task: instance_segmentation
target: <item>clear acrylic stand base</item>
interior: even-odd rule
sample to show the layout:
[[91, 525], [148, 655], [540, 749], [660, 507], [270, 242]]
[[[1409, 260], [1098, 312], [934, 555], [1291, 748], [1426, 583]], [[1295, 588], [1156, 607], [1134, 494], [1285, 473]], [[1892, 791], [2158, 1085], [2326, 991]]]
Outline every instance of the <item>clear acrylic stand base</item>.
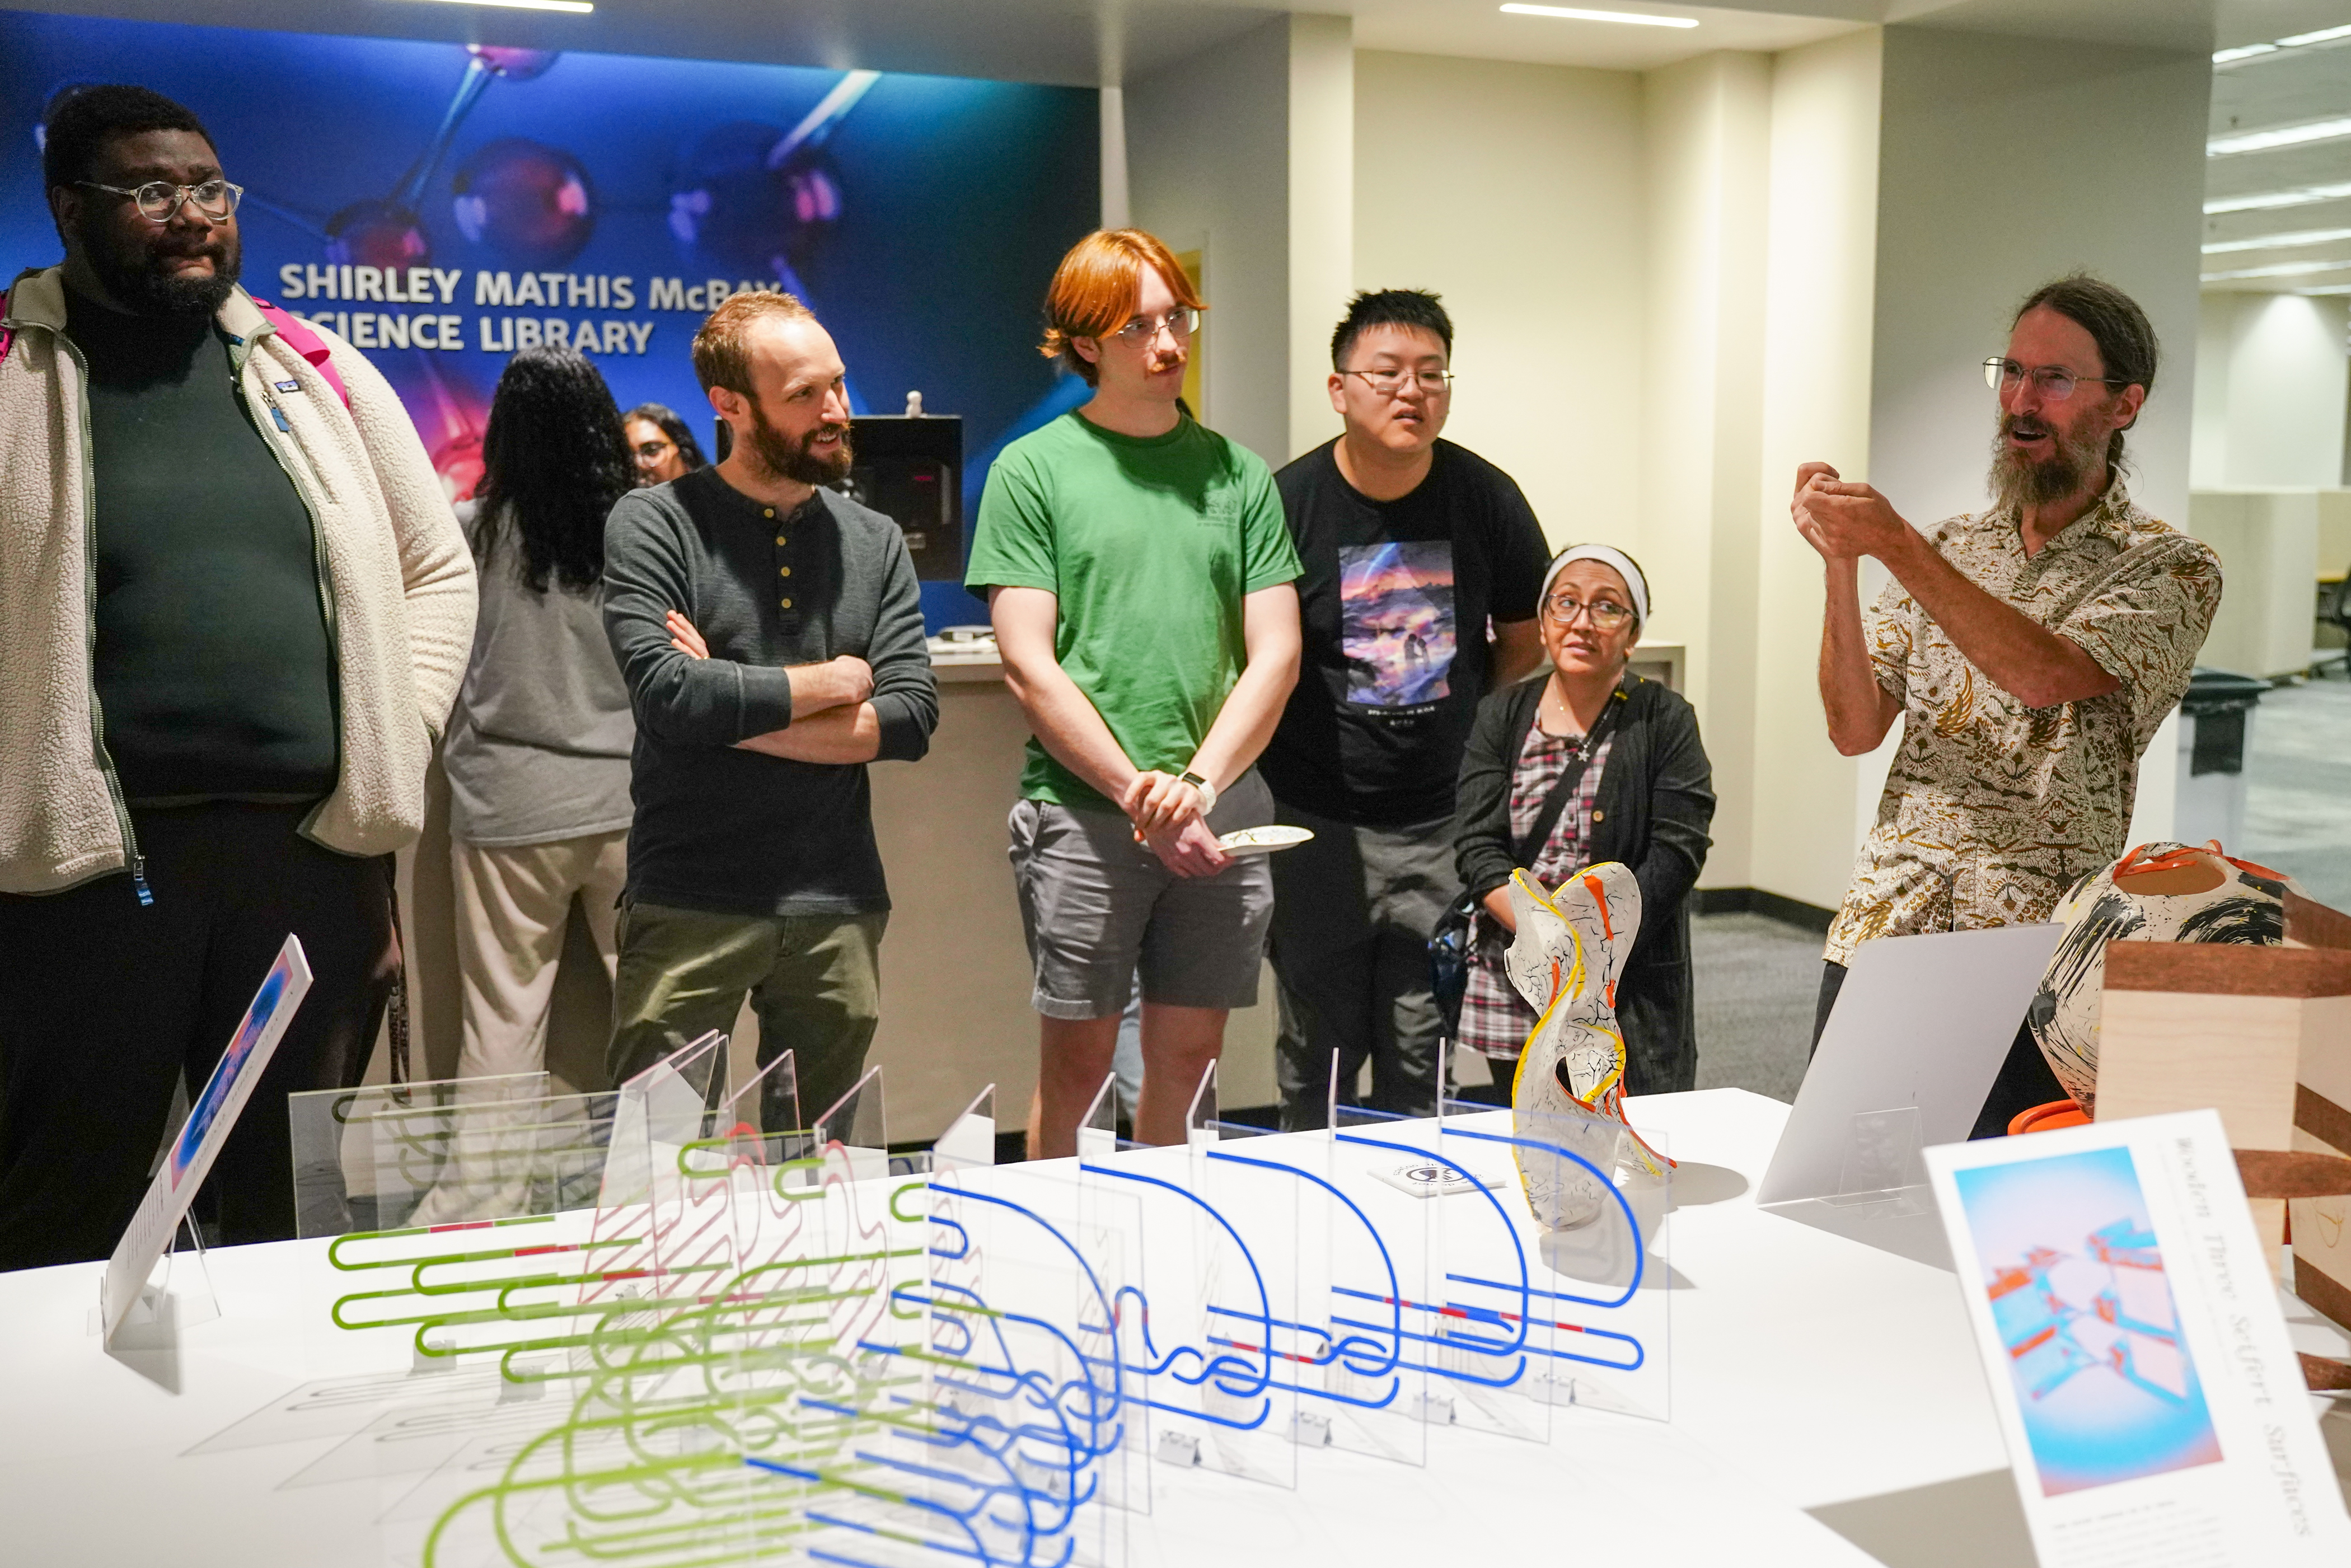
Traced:
[[[193, 1220], [184, 1223], [192, 1245], [183, 1250], [178, 1231], [173, 1244], [108, 1343], [111, 1349], [167, 1349], [175, 1346], [181, 1331], [222, 1315], [210, 1279], [204, 1244]], [[102, 1308], [92, 1307], [87, 1319], [86, 1333], [95, 1335], [103, 1333]]]

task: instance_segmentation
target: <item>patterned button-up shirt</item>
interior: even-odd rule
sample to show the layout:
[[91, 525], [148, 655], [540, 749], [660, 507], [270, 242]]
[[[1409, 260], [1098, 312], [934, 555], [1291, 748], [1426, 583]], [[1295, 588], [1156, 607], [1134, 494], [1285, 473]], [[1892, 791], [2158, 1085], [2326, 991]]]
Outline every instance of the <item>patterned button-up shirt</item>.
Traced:
[[2221, 595], [2221, 565], [2211, 549], [2138, 509], [2117, 479], [2097, 505], [2029, 559], [2022, 550], [2017, 513], [2006, 508], [1950, 518], [1931, 530], [1931, 544], [1961, 575], [2043, 626], [2073, 641], [2122, 685], [2105, 695], [2034, 709], [1999, 687], [1964, 656], [1896, 580], [1877, 598], [1868, 630], [1876, 677], [1903, 706], [1903, 734], [1876, 815], [1824, 948], [1826, 959], [1848, 964], [1857, 944], [1874, 937], [2045, 921], [2074, 880], [2125, 852], [2140, 754], [2183, 693]]

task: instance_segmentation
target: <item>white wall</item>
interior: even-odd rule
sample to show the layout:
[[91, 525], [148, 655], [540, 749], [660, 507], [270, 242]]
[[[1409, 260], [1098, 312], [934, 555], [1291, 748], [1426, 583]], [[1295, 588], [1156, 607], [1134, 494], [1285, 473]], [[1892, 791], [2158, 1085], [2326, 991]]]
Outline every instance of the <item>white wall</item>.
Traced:
[[1761, 461], [1752, 517], [1758, 531], [1755, 758], [1750, 884], [1823, 907], [1841, 903], [1856, 844], [1876, 802], [1855, 761], [1839, 757], [1827, 740], [1815, 683], [1823, 580], [1820, 558], [1794, 529], [1787, 511], [1794, 471], [1806, 459], [1829, 461], [1848, 477], [1868, 477], [1871, 461], [1871, 376], [1878, 209], [1881, 33], [1870, 29], [1776, 56], [1772, 79]]
[[1287, 378], [1290, 413], [1284, 458], [1296, 455], [1337, 434], [1342, 422], [1330, 406], [1326, 387], [1328, 332], [1350, 297], [1353, 274], [1355, 136], [1355, 60], [1351, 17], [1295, 16], [1290, 18], [1289, 118], [1290, 334]]
[[[2148, 314], [2165, 350], [2149, 402], [2128, 438], [2133, 497], [2159, 518], [2187, 528], [2190, 437], [2196, 402], [2200, 223], [2210, 71], [2206, 56], [1894, 26], [1886, 31], [1872, 467], [1875, 481], [1917, 525], [1981, 507], [1995, 412], [1978, 365], [2003, 344], [2015, 303], [2041, 282], [2086, 267], [2130, 294]], [[2175, 728], [2164, 729], [2149, 747], [2132, 831], [2133, 841], [2170, 836]], [[2093, 146], [2097, 157], [2071, 179], [2045, 172], [2053, 148]]]
[[1755, 482], [1760, 467], [1772, 61], [1763, 54], [1718, 53], [1646, 74], [1641, 99], [1646, 285], [1640, 526], [1631, 544], [1650, 579], [1656, 606], [1646, 636], [1687, 646], [1684, 691], [1697, 707], [1720, 801], [1702, 885], [1747, 886], [1750, 877], [1754, 777], [1756, 586], [1760, 536], [1755, 525]]
[[2351, 326], [2351, 299], [2281, 294], [2214, 292], [2201, 296], [2194, 402], [2193, 480], [2198, 490], [2262, 486], [2335, 487], [2344, 473], [2346, 384], [2351, 386], [2351, 365], [2346, 365], [2346, 326]]
[[1289, 392], [1290, 232], [1288, 141], [1291, 17], [1283, 16], [1219, 46], [1124, 85], [1130, 204], [1134, 222], [1179, 250], [1202, 249], [1208, 311], [1204, 328], [1206, 421], [1276, 465], [1287, 460], [1291, 411]]
[[2306, 671], [2312, 653], [2314, 588], [2323, 563], [2320, 552], [2321, 493], [2312, 488], [2194, 492], [2189, 528], [2220, 554], [2224, 567], [2224, 592], [2199, 663], [2241, 674], [2272, 677]]
[[[1552, 539], [1633, 540], [1638, 532], [1643, 335], [1639, 184], [1640, 78], [1628, 73], [1364, 51], [1357, 53], [1354, 89], [1354, 284], [1359, 287], [1427, 287], [1440, 292], [1455, 322], [1458, 383], [1447, 434], [1513, 475]], [[1323, 371], [1335, 310], [1310, 331]]]

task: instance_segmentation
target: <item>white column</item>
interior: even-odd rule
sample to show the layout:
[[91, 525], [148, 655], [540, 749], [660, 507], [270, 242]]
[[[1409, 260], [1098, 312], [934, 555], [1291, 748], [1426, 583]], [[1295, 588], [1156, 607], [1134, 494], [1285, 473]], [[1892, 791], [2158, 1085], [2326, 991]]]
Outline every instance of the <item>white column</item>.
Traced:
[[1124, 89], [1117, 85], [1100, 89], [1100, 228], [1106, 230], [1126, 228], [1131, 225]]
[[1338, 434], [1342, 424], [1326, 394], [1329, 334], [1352, 292], [1355, 162], [1354, 57], [1352, 17], [1293, 14], [1290, 19], [1288, 180], [1289, 277], [1289, 426], [1285, 461]]
[[1755, 759], [1750, 885], [1822, 906], [1840, 904], [1870, 800], [1857, 764], [1837, 755], [1827, 740], [1815, 677], [1824, 576], [1819, 557], [1794, 529], [1787, 513], [1794, 471], [1805, 460], [1829, 461], [1848, 476], [1867, 477], [1871, 461], [1870, 383], [1878, 215], [1881, 33], [1871, 29], [1777, 56], [1773, 76], [1760, 474], [1753, 517], [1758, 530]]

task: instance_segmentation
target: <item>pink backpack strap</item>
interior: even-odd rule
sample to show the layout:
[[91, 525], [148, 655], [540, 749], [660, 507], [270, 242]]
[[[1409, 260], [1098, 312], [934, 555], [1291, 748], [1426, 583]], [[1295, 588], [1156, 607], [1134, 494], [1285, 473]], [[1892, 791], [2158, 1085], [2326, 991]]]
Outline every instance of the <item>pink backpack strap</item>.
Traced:
[[348, 409], [351, 403], [348, 389], [331, 361], [331, 351], [322, 340], [302, 322], [282, 308], [264, 300], [254, 298], [253, 303], [276, 329], [280, 337], [319, 372]]
[[[4, 326], [0, 326], [0, 361], [4, 361], [13, 340], [13, 330]], [[7, 310], [10, 295], [8, 291], [0, 291], [0, 319], [5, 319]]]

